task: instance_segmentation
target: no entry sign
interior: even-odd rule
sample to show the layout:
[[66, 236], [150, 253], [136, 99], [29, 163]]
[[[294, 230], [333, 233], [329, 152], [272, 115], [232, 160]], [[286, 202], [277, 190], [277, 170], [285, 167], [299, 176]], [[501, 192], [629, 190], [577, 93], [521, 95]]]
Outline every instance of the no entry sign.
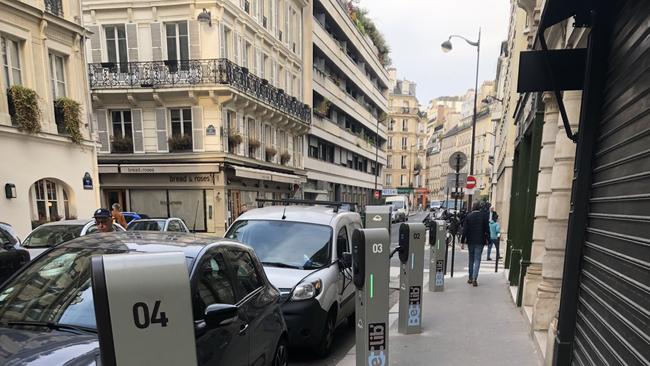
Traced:
[[467, 177], [466, 188], [469, 189], [474, 189], [476, 186], [476, 178], [473, 176], [469, 176]]

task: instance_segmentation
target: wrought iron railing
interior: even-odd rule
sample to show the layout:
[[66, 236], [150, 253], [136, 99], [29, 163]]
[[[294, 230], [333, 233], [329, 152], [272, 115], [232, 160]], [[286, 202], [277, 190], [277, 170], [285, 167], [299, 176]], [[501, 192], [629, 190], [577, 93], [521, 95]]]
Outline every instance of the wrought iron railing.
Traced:
[[44, 0], [45, 10], [46, 12], [62, 17], [63, 15], [63, 7], [62, 0]]
[[206, 60], [157, 61], [118, 63], [89, 63], [89, 74], [90, 88], [94, 90], [105, 89], [144, 88], [164, 88], [183, 87], [203, 85], [227, 85], [298, 119], [307, 124], [311, 124], [311, 108], [294, 97], [287, 94], [282, 90], [271, 85], [268, 81], [250, 73], [247, 68], [241, 67], [226, 59], [204, 59]]

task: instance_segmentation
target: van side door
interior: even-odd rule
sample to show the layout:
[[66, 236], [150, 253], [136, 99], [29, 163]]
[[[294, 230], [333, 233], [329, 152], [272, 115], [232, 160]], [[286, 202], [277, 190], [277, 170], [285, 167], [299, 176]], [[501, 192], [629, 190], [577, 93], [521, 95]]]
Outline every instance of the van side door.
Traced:
[[351, 233], [348, 229], [348, 225], [341, 225], [337, 232], [336, 243], [336, 253], [337, 255], [339, 272], [337, 276], [337, 283], [338, 291], [337, 296], [340, 306], [339, 317], [342, 318], [350, 314], [354, 311], [354, 287], [352, 284], [352, 273], [351, 268], [343, 268], [341, 260], [343, 257], [343, 253], [351, 253]]

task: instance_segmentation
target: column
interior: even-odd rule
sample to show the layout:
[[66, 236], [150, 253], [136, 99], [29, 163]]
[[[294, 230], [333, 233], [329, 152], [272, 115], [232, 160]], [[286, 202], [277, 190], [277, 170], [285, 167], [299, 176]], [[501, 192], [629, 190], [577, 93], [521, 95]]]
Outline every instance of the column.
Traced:
[[543, 100], [545, 104], [544, 117], [544, 125], [542, 134], [537, 191], [533, 230], [530, 263], [524, 281], [523, 299], [522, 304], [525, 306], [531, 306], [534, 304], [537, 288], [542, 280], [542, 261], [544, 253], [547, 225], [548, 204], [551, 193], [551, 179], [554, 163], [555, 142], [557, 134], [557, 126], [559, 117], [559, 113], [556, 101], [552, 93], [547, 92], [543, 94]]
[[[546, 330], [558, 311], [562, 281], [563, 268], [570, 203], [575, 154], [575, 145], [567, 136], [561, 118], [557, 118], [553, 171], [551, 178], [551, 193], [548, 204], [548, 208], [546, 232], [546, 239], [544, 243], [544, 254], [542, 260], [542, 281], [539, 285], [533, 311], [533, 330]], [[581, 91], [566, 91], [563, 98], [572, 130], [575, 133], [578, 124], [581, 99]]]

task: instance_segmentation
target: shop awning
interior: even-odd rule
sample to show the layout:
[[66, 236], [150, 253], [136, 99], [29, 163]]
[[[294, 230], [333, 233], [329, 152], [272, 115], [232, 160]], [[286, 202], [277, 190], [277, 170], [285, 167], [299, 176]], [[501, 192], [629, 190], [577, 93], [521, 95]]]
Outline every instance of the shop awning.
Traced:
[[245, 167], [237, 166], [233, 166], [236, 172], [236, 176], [244, 178], [248, 178], [262, 180], [285, 183], [296, 184], [306, 183], [306, 177], [295, 175], [276, 172], [268, 170], [257, 169]]

